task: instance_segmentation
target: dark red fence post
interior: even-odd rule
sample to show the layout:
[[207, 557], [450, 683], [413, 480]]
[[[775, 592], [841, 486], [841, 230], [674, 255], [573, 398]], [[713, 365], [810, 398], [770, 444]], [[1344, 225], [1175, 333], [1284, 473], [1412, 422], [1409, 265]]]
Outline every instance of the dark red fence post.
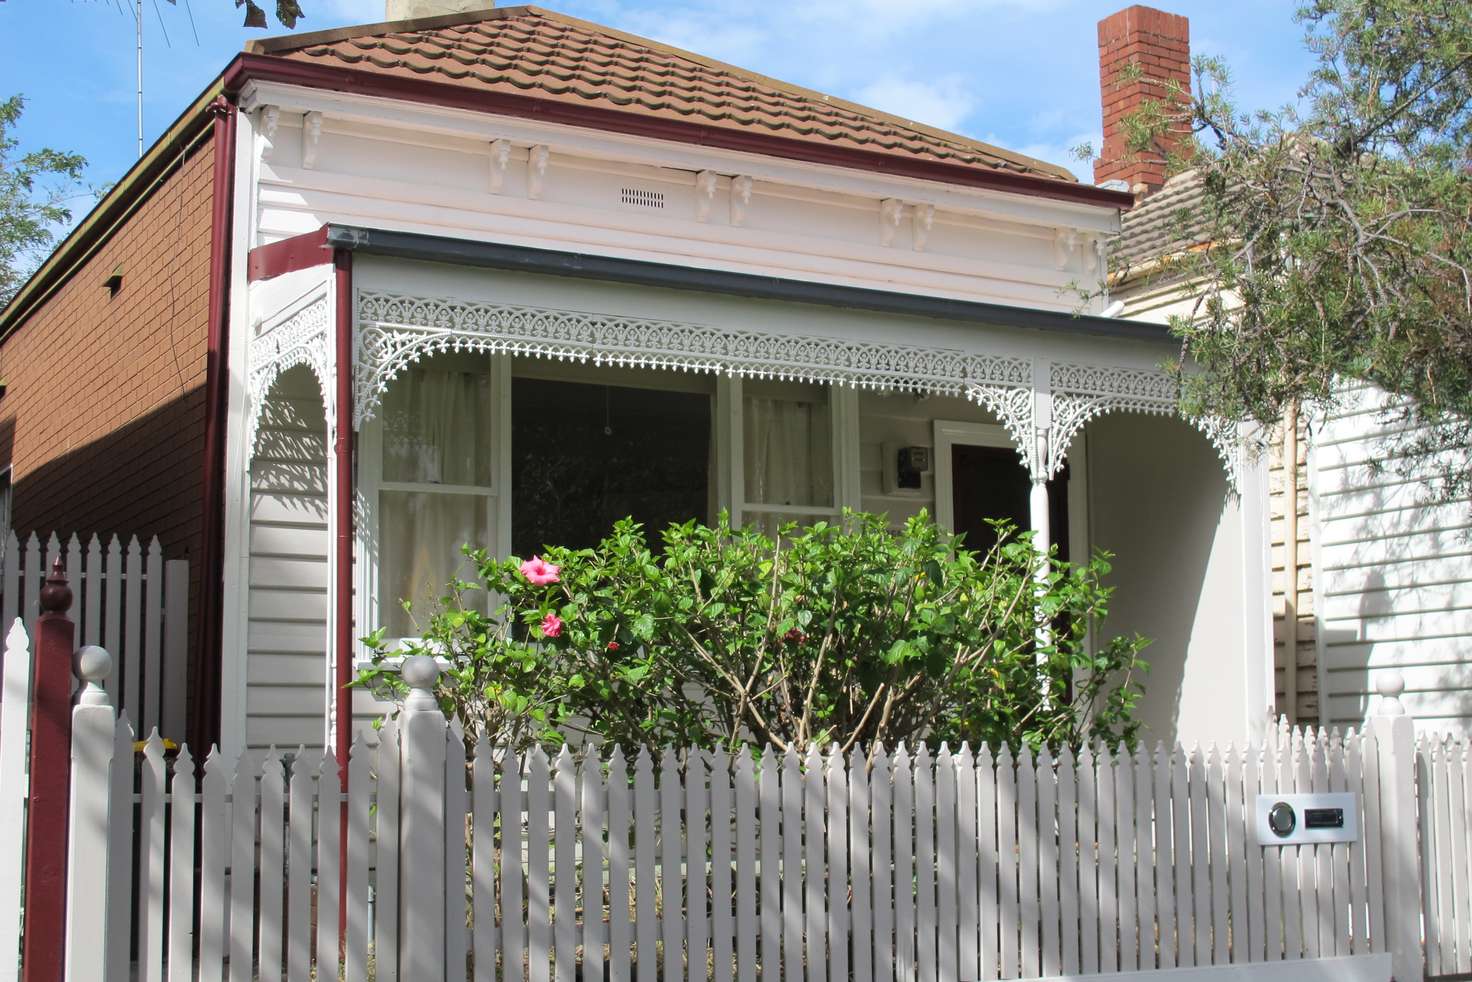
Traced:
[[66, 614], [73, 600], [64, 568], [58, 556], [40, 594], [41, 611], [35, 631], [29, 797], [25, 873], [24, 930], [22, 973], [23, 982], [56, 982], [63, 978], [66, 907], [66, 875], [70, 781], [72, 664], [75, 647], [75, 626]]

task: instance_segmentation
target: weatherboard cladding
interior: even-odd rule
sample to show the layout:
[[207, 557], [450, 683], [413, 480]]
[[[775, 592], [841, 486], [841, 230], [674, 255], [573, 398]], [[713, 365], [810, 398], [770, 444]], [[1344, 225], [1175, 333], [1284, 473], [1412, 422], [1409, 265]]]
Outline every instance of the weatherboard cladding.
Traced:
[[267, 40], [248, 49], [294, 60], [347, 67], [394, 76], [426, 79], [493, 92], [525, 95], [579, 105], [598, 104], [647, 117], [671, 119], [736, 130], [760, 132], [821, 143], [1076, 183], [1066, 169], [759, 75], [662, 44], [531, 6], [492, 9], [447, 25], [444, 19], [387, 25]]

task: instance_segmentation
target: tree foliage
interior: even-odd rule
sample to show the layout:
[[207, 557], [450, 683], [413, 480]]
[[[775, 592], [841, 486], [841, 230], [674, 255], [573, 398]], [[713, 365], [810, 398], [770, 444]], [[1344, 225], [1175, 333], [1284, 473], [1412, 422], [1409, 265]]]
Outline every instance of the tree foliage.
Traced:
[[1196, 138], [1169, 148], [1173, 168], [1196, 168], [1205, 189], [1201, 207], [1177, 215], [1181, 235], [1206, 244], [1166, 263], [1164, 273], [1183, 276], [1199, 287], [1196, 309], [1172, 322], [1187, 356], [1205, 370], [1183, 378], [1190, 408], [1271, 425], [1294, 403], [1321, 410], [1332, 403], [1338, 379], [1361, 379], [1408, 398], [1402, 437], [1388, 455], [1426, 476], [1448, 497], [1467, 493], [1472, 429], [1472, 121], [1472, 5], [1462, 0], [1313, 0], [1298, 11], [1317, 65], [1292, 107], [1246, 114], [1234, 104], [1228, 67], [1218, 59], [1196, 58], [1192, 91], [1166, 83], [1163, 98], [1148, 102], [1127, 121], [1132, 149], [1167, 146], [1169, 131], [1189, 126]]
[[[1086, 633], [1107, 613], [1106, 560], [1076, 566], [1054, 560], [1039, 593], [1039, 557], [1028, 536], [1009, 535], [986, 553], [971, 552], [921, 514], [893, 533], [882, 516], [847, 513], [841, 522], [785, 528], [774, 541], [756, 530], [686, 523], [665, 529], [661, 550], [652, 550], [640, 525], [624, 519], [595, 549], [549, 548], [535, 560], [497, 559], [472, 551], [479, 582], [456, 582], [423, 624], [423, 635], [406, 652], [446, 657], [440, 693], [446, 712], [459, 714], [471, 742], [482, 732], [498, 743], [559, 742], [582, 731], [625, 746], [770, 744], [778, 749], [886, 744], [925, 738], [976, 743], [1076, 743], [1092, 736], [1112, 742], [1134, 738], [1133, 709], [1142, 691], [1141, 639], [1115, 638], [1091, 648]], [[368, 639], [376, 657], [356, 684], [401, 699], [403, 688], [381, 630]], [[503, 598], [499, 610], [489, 616], [467, 598], [473, 589]], [[1038, 613], [1054, 626], [1046, 643], [1037, 640]]]
[[82, 156], [44, 148], [17, 155], [19, 144], [13, 133], [23, 113], [25, 99], [18, 95], [0, 102], [0, 308], [8, 303], [55, 240], [53, 229], [70, 221], [72, 215], [66, 205], [67, 197], [78, 189], [86, 162]]

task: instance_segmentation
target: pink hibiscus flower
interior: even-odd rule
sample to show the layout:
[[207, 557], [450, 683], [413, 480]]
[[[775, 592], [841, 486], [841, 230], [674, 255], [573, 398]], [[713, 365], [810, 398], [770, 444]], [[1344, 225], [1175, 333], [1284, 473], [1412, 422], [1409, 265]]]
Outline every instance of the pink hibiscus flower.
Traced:
[[540, 626], [543, 636], [549, 638], [556, 638], [561, 634], [564, 621], [554, 613], [549, 613], [543, 619]]
[[559, 582], [560, 567], [556, 564], [548, 563], [539, 556], [534, 556], [520, 564], [520, 572], [531, 583], [538, 586], [551, 584]]

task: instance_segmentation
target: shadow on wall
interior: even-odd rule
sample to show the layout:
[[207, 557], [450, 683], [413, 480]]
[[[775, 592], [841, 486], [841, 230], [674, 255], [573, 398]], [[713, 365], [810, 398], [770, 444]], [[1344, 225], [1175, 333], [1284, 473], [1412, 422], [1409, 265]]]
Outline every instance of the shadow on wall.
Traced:
[[[196, 388], [122, 425], [96, 440], [68, 448], [59, 430], [78, 407], [68, 407], [53, 420], [29, 414], [0, 420], [0, 452], [13, 464], [12, 523], [19, 535], [77, 532], [84, 538], [92, 534], [158, 537], [167, 559], [189, 559], [189, 638], [194, 639], [201, 577], [198, 560], [203, 534], [202, 494], [204, 425], [204, 390]], [[196, 717], [193, 705], [199, 653], [191, 640], [189, 663], [190, 721]], [[190, 743], [195, 746], [201, 734], [193, 733], [191, 721]]]
[[1231, 499], [1220, 459], [1208, 441], [1188, 423], [1172, 418], [1117, 413], [1092, 421], [1085, 431], [1089, 449], [1090, 540], [1093, 548], [1111, 552], [1113, 569], [1107, 580], [1115, 589], [1105, 635], [1139, 633], [1152, 641], [1143, 654], [1150, 666], [1139, 714], [1149, 741], [1232, 739], [1246, 736], [1246, 626], [1243, 605], [1240, 519], [1236, 500]]
[[1394, 668], [1406, 679], [1406, 710], [1435, 728], [1448, 724], [1466, 727], [1472, 719], [1472, 540], [1466, 527], [1466, 502], [1440, 504], [1428, 500], [1424, 484], [1358, 459], [1363, 454], [1381, 459], [1393, 450], [1380, 440], [1324, 448], [1319, 480], [1321, 608], [1316, 623], [1324, 646], [1322, 715], [1326, 722], [1342, 724], [1362, 722], [1373, 706], [1380, 677]]

